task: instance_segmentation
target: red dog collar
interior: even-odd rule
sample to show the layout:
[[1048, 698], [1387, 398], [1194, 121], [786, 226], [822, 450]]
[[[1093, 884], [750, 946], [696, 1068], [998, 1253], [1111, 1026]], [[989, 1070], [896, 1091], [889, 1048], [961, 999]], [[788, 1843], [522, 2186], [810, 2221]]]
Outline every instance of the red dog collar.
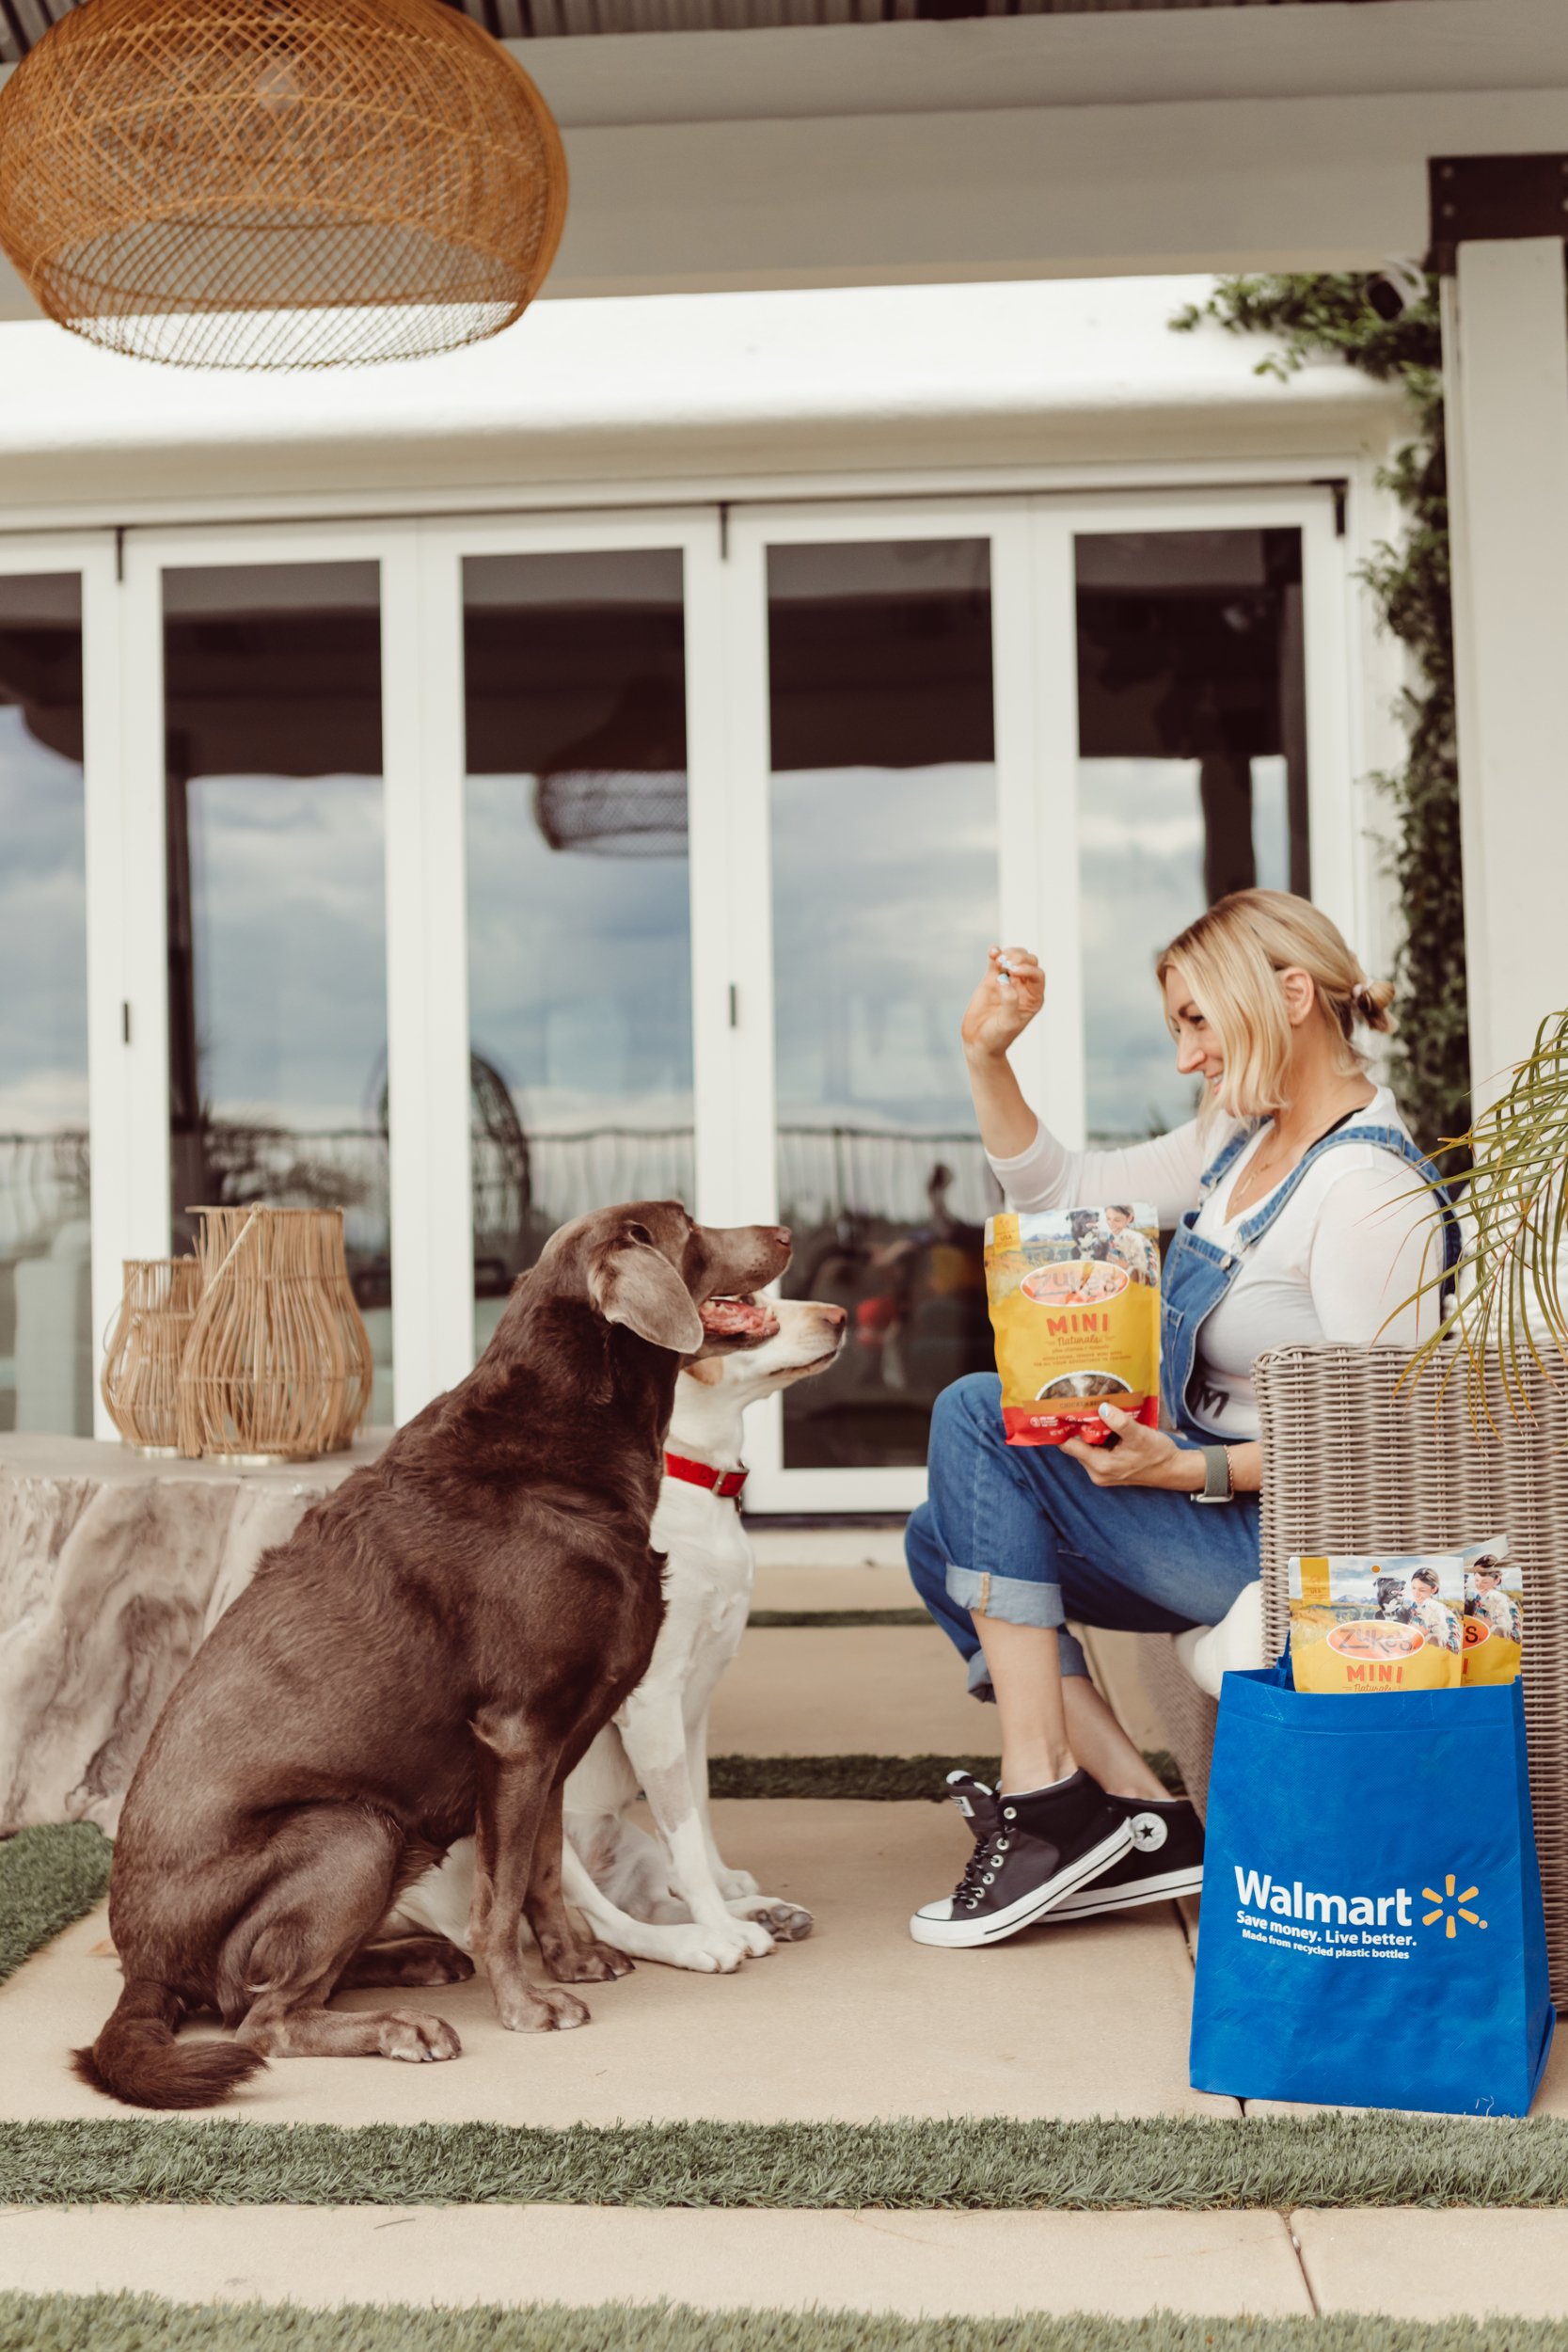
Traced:
[[748, 1474], [744, 1467], [736, 1470], [721, 1470], [711, 1466], [666, 1452], [664, 1458], [665, 1473], [679, 1480], [705, 1487], [723, 1499], [739, 1501]]

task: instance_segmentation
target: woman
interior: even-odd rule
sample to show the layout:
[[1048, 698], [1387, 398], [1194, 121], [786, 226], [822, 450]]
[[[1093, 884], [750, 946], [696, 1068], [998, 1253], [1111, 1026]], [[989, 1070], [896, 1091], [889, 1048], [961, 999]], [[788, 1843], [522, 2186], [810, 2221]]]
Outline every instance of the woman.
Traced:
[[1093, 1685], [1066, 1619], [1111, 1629], [1178, 1631], [1218, 1623], [1259, 1573], [1259, 1448], [1250, 1365], [1268, 1347], [1318, 1341], [1412, 1343], [1424, 1322], [1413, 1295], [1452, 1257], [1453, 1225], [1388, 1090], [1370, 1079], [1355, 1030], [1387, 1030], [1391, 988], [1370, 982], [1333, 923], [1302, 898], [1257, 889], [1227, 897], [1170, 943], [1156, 965], [1179, 1073], [1204, 1087], [1198, 1116], [1174, 1132], [1122, 1150], [1070, 1152], [1037, 1120], [1009, 1066], [1007, 1049], [1041, 1009], [1046, 977], [1032, 953], [992, 948], [961, 1029], [982, 1140], [1011, 1207], [1021, 1212], [1144, 1201], [1175, 1234], [1162, 1278], [1163, 1429], [1149, 1429], [1108, 1403], [1100, 1408], [1113, 1442], [1022, 1448], [1006, 1445], [994, 1375], [962, 1378], [938, 1397], [931, 1426], [928, 1502], [911, 1518], [906, 1552], [921, 1597], [969, 1662], [971, 1690], [998, 1704], [1003, 1756], [998, 1790], [954, 1774], [950, 1791], [974, 1828], [975, 1851], [955, 1893], [916, 1912], [910, 1931], [921, 1943], [970, 1946], [998, 1942], [1049, 1913], [1080, 1916], [1193, 1892], [1201, 1884], [1201, 1829], [1191, 1805], [1171, 1801]]

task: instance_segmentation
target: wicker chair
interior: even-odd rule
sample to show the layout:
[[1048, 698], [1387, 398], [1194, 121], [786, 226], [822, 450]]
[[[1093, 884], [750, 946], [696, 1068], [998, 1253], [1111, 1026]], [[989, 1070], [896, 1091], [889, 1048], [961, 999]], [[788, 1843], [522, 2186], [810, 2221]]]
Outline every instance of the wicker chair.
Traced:
[[[1439, 1550], [1505, 1532], [1523, 1574], [1526, 1707], [1532, 1800], [1543, 1877], [1553, 1996], [1568, 2002], [1568, 1392], [1533, 1373], [1521, 1391], [1531, 1419], [1517, 1420], [1492, 1371], [1493, 1430], [1475, 1425], [1462, 1372], [1445, 1385], [1441, 1370], [1429, 1371], [1416, 1387], [1395, 1393], [1412, 1358], [1404, 1349], [1325, 1345], [1272, 1351], [1255, 1365], [1263, 1454], [1262, 1565], [1265, 1630], [1271, 1657], [1284, 1647], [1288, 1625], [1286, 1565], [1291, 1553]], [[1145, 1643], [1145, 1672], [1174, 1752], [1201, 1809], [1206, 1793], [1216, 1708], [1184, 1675], [1167, 1636]]]

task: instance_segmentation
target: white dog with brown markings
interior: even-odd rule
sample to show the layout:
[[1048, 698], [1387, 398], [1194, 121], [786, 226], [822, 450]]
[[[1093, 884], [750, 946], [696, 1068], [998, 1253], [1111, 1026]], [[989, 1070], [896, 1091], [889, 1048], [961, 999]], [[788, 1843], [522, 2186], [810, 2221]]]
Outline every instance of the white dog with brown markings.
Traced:
[[[628, 1955], [700, 1971], [723, 1973], [812, 1931], [810, 1912], [762, 1891], [754, 1876], [727, 1867], [715, 1843], [708, 1801], [707, 1725], [714, 1690], [739, 1645], [750, 1610], [755, 1560], [740, 1518], [743, 1414], [749, 1404], [829, 1368], [845, 1343], [847, 1311], [837, 1305], [782, 1299], [771, 1304], [779, 1329], [756, 1347], [689, 1365], [679, 1376], [651, 1542], [667, 1555], [666, 1614], [646, 1676], [566, 1781], [564, 1796], [563, 1888], [597, 1937]], [[401, 1897], [384, 1930], [387, 1938], [433, 1931], [466, 1947], [473, 1869], [472, 1840], [465, 1839]], [[645, 1795], [657, 1836], [651, 1836], [628, 1817], [640, 1791]]]

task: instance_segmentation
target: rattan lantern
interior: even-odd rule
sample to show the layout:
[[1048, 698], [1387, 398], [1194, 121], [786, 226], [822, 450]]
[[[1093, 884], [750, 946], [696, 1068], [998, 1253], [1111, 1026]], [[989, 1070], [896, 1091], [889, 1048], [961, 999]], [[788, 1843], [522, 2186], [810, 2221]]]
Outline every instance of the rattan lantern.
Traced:
[[325, 1289], [337, 1323], [344, 1363], [344, 1382], [341, 1402], [327, 1441], [329, 1451], [348, 1450], [371, 1408], [374, 1374], [373, 1353], [369, 1334], [353, 1291], [346, 1255], [342, 1210], [313, 1211], [313, 1247]]
[[246, 1466], [311, 1458], [333, 1448], [342, 1422], [349, 1373], [340, 1307], [333, 1294], [319, 1230], [322, 1214], [312, 1210], [228, 1206], [196, 1209], [204, 1289], [186, 1343], [179, 1378], [179, 1437], [181, 1453]]
[[0, 242], [46, 314], [95, 343], [173, 364], [243, 369], [312, 368], [421, 356], [480, 340], [511, 325], [539, 290], [559, 245], [567, 197], [560, 134], [531, 79], [499, 42], [442, 0], [88, 0], [55, 23], [0, 93]]
[[178, 1379], [182, 1356], [199, 1302], [202, 1278], [198, 1260], [189, 1257], [173, 1260], [124, 1261], [122, 1300], [105, 1355], [100, 1389], [111, 1417], [124, 1440], [147, 1455], [178, 1454]]

